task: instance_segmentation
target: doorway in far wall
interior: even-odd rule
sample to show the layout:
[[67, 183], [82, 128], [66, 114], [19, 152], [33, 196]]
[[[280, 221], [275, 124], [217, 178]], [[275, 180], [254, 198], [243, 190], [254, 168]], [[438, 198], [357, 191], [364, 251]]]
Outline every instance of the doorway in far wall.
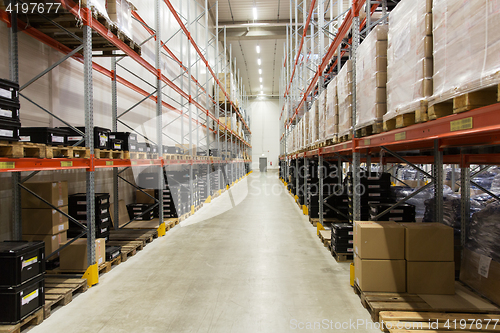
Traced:
[[267, 157], [260, 157], [259, 160], [259, 168], [260, 172], [267, 172]]

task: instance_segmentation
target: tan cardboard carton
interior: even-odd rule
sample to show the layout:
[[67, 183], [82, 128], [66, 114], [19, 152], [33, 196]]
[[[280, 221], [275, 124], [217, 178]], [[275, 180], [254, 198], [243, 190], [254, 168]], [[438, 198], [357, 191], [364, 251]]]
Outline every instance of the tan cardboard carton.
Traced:
[[454, 239], [453, 228], [444, 225], [440, 223], [400, 223], [405, 229], [405, 236], [406, 240], [405, 245], [405, 259], [408, 261], [433, 261], [435, 262], [454, 261]]
[[362, 291], [371, 292], [406, 292], [406, 260], [364, 260], [355, 255], [355, 280]]
[[[138, 190], [136, 190], [136, 203], [147, 204], [155, 204], [155, 198], [154, 200], [155, 194], [155, 190], [153, 189], [143, 189], [142, 191]], [[150, 196], [144, 193], [142, 192], [145, 192], [149, 194]]]
[[[60, 269], [64, 270], [85, 271], [89, 265], [87, 259], [87, 239], [78, 239], [60, 252]], [[96, 263], [99, 265], [105, 262], [105, 239], [101, 238], [95, 239], [96, 253]]]
[[404, 249], [405, 245], [405, 231], [404, 227], [394, 222], [383, 222], [361, 221], [356, 221], [354, 228], [354, 252], [362, 259], [400, 260], [405, 259]]
[[[60, 207], [68, 205], [68, 187], [66, 181], [59, 182], [40, 182], [26, 183], [23, 185], [56, 207]], [[21, 191], [22, 208], [42, 208], [51, 209], [51, 207], [31, 194], [26, 191]]]
[[491, 258], [468, 249], [464, 249], [463, 257], [460, 274], [460, 280], [462, 281], [482, 295], [494, 302], [500, 305], [500, 293], [498, 292], [500, 289], [500, 263], [491, 259]]
[[[55, 235], [68, 230], [69, 226], [68, 218], [54, 209], [22, 209], [21, 216], [22, 214], [22, 229], [24, 234], [35, 235]], [[58, 208], [66, 214], [68, 214], [68, 206]]]
[[47, 259], [47, 256], [59, 249], [61, 244], [67, 242], [67, 232], [65, 231], [56, 235], [29, 235], [23, 234], [22, 239], [29, 242], [36, 241], [43, 241], [45, 244], [45, 256]]
[[450, 295], [455, 294], [455, 262], [407, 262], [407, 293], [418, 294], [437, 294]]

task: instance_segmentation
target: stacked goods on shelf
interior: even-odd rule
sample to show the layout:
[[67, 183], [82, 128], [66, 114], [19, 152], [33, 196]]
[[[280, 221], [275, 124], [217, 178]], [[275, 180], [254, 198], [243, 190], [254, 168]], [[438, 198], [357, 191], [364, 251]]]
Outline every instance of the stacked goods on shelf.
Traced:
[[352, 84], [353, 80], [352, 73], [352, 63], [349, 59], [344, 65], [340, 71], [337, 77], [337, 86], [338, 106], [339, 120], [338, 131], [338, 135], [341, 136], [352, 135], [352, 115], [353, 93]]
[[[81, 272], [85, 272], [92, 263], [88, 263], [87, 239], [77, 239], [66, 247], [60, 252], [60, 270], [65, 271]], [[105, 239], [99, 238], [95, 240], [95, 250], [96, 264], [99, 265], [103, 264], [106, 260], [106, 250]]]
[[386, 173], [378, 174], [374, 172], [370, 173], [362, 173], [360, 176], [360, 187], [354, 189], [353, 182], [353, 178], [352, 173], [348, 173], [346, 179], [349, 202], [349, 209], [350, 219], [353, 220], [353, 215], [352, 217], [354, 195], [359, 196], [361, 207], [361, 220], [368, 221], [370, 218], [370, 204], [377, 204], [394, 202], [392, 196], [391, 187], [390, 174]]
[[326, 107], [325, 126], [325, 139], [330, 140], [336, 141], [338, 135], [339, 129], [339, 115], [337, 91], [337, 77], [335, 76], [329, 83], [327, 87]]
[[[102, 238], [108, 241], [112, 224], [111, 216], [109, 211], [110, 205], [110, 197], [109, 193], [96, 193], [94, 198], [95, 206], [95, 234], [96, 238]], [[84, 225], [87, 225], [87, 197], [86, 193], [77, 193], [69, 196], [69, 215]], [[71, 237], [76, 237], [83, 231], [80, 227], [71, 221], [70, 220], [68, 234]]]
[[[232, 74], [228, 73], [227, 74], [223, 73], [219, 73], [218, 76], [218, 80], [219, 80], [222, 87], [228, 95], [229, 100], [233, 100], [236, 95], [235, 84], [234, 79]], [[220, 86], [216, 85], [215, 89], [219, 89], [219, 96], [218, 94], [219, 103], [229, 102], [225, 96], [224, 93], [220, 87]]]
[[[387, 53], [387, 113], [383, 116], [385, 130], [407, 126], [415, 122], [426, 121], [427, 102], [433, 91], [433, 84], [432, 73], [433, 69], [432, 20], [432, 1], [424, 0], [402, 0], [391, 12], [389, 16], [388, 48]], [[402, 116], [398, 121], [397, 116]]]
[[[22, 191], [21, 201], [22, 209], [21, 213], [22, 223], [23, 240], [30, 241], [45, 241], [46, 256], [57, 251], [60, 247], [67, 239], [67, 231], [69, 228], [68, 218], [53, 208], [26, 191]], [[23, 184], [24, 186], [63, 212], [68, 214], [68, 187], [67, 182], [35, 182]]]
[[309, 131], [309, 146], [315, 145], [318, 141], [318, 131], [319, 109], [319, 99], [316, 99], [312, 104], [312, 106], [308, 113], [309, 114], [308, 119], [309, 125], [308, 123]]
[[9, 242], [0, 242], [0, 269], [2, 273], [0, 276], [0, 301], [3, 309], [0, 313], [0, 324], [16, 324], [20, 322], [25, 318], [42, 308], [45, 303], [44, 281], [45, 265], [44, 251], [44, 242]]
[[107, 261], [111, 261], [117, 258], [121, 255], [121, 246], [106, 246], [105, 253], [105, 260]]
[[[402, 204], [397, 207], [392, 209], [388, 212], [383, 215], [376, 220], [384, 221], [405, 222], [416, 222], [416, 213], [415, 206], [410, 204]], [[375, 217], [387, 210], [388, 208], [392, 207], [393, 203], [370, 203], [370, 220], [375, 220]]]
[[[458, 2], [451, 0], [434, 1], [433, 12], [434, 66], [434, 95], [429, 105], [439, 107], [435, 104], [443, 102], [449, 102], [439, 106], [447, 111], [457, 113], [495, 103], [497, 102], [497, 86], [500, 82], [500, 63], [498, 55], [500, 51], [500, 9], [497, 1], [478, 1]], [[435, 108], [435, 112], [440, 110]]]
[[407, 264], [407, 292], [413, 294], [454, 294], [455, 290], [454, 286], [455, 276], [454, 249], [454, 233], [453, 228], [444, 225], [440, 223], [403, 223], [401, 224], [405, 229], [405, 257]]
[[382, 125], [383, 117], [387, 110], [387, 96], [386, 92], [387, 74], [387, 41], [388, 25], [377, 25], [370, 33], [359, 47], [357, 51], [356, 68], [356, 129], [360, 129], [368, 126], [372, 126], [372, 131], [367, 133], [378, 133], [382, 131]]
[[122, 149], [120, 150], [136, 152], [137, 150], [137, 134], [128, 132], [110, 132], [109, 134], [110, 146], [112, 150], [116, 142], [117, 142], [121, 141], [122, 145]]
[[132, 27], [132, 10], [137, 10], [129, 1], [125, 0], [106, 0], [107, 12], [111, 21], [117, 25], [118, 29], [130, 38], [132, 38], [133, 34]]
[[311, 134], [310, 121], [309, 119], [311, 115], [310, 116], [310, 111], [307, 112], [306, 111], [302, 119], [303, 133], [303, 149], [305, 149], [310, 146], [311, 142]]
[[324, 89], [320, 95], [319, 94], [318, 101], [318, 110], [317, 114], [318, 114], [317, 118], [318, 128], [318, 141], [321, 142], [325, 141], [326, 137], [326, 97], [327, 93]]
[[132, 220], [139, 221], [149, 221], [153, 219], [154, 217], [154, 209], [148, 204], [136, 203], [132, 203], [127, 205], [127, 210], [129, 214], [129, 218]]
[[364, 222], [356, 221], [354, 224], [354, 249], [355, 281], [361, 290], [367, 292], [406, 292], [406, 273], [405, 250], [405, 231], [404, 227], [394, 222]]
[[201, 201], [205, 201], [211, 193], [208, 193], [208, 186], [209, 188], [208, 177], [207, 179], [209, 172], [204, 164], [199, 170], [199, 176], [197, 179], [197, 188], [199, 189], [200, 193], [200, 199]]
[[65, 129], [44, 127], [24, 127], [19, 130], [20, 138], [19, 136], [21, 142], [25, 142], [38, 143], [57, 146], [58, 145], [62, 145], [64, 146], [68, 144], [67, 138], [70, 133], [69, 131]]
[[19, 140], [19, 130], [21, 126], [19, 118], [20, 103], [19, 102], [19, 85], [11, 81], [0, 79], [0, 140], [17, 141]]
[[[94, 148], [99, 149], [109, 149], [110, 135], [110, 130], [105, 128], [99, 127], [94, 127]], [[69, 127], [65, 127], [61, 129], [65, 129], [69, 132], [67, 140], [67, 144], [71, 146], [75, 145], [80, 146], [85, 146], [85, 138], [73, 129]], [[75, 127], [80, 131], [85, 134], [85, 127]]]
[[354, 235], [353, 226], [351, 223], [333, 223], [331, 226], [331, 251], [333, 256], [336, 256], [336, 254], [354, 254], [354, 242], [353, 233]]
[[181, 154], [188, 155], [196, 156], [197, 154], [197, 148], [195, 144], [191, 144], [191, 146], [188, 142], [187, 144], [176, 144], [176, 148], [177, 146], [180, 150]]

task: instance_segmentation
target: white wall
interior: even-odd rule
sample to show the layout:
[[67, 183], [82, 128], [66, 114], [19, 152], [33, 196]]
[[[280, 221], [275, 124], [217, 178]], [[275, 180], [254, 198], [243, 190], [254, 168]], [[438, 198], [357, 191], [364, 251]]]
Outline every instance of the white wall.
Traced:
[[[279, 142], [279, 118], [280, 114], [279, 103], [279, 98], [258, 98], [250, 101], [250, 112], [251, 122], [250, 127], [252, 134], [251, 140], [252, 146], [252, 169], [257, 171], [259, 168], [259, 157], [265, 156], [268, 159], [268, 169], [270, 168], [278, 168], [279, 152], [280, 147]], [[272, 167], [269, 164], [269, 162], [272, 162]]]

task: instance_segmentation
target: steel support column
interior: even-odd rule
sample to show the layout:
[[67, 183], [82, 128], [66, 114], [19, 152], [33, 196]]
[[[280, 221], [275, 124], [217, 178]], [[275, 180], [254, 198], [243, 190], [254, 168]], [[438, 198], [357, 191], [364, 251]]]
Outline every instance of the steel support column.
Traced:
[[463, 259], [463, 252], [465, 248], [466, 239], [468, 230], [467, 229], [470, 224], [470, 186], [471, 176], [470, 167], [466, 166], [462, 166], [461, 169], [461, 231], [461, 236], [460, 240], [461, 248], [461, 254]]
[[439, 148], [439, 141], [435, 139], [434, 144], [434, 163], [432, 167], [433, 172], [434, 182], [435, 218], [436, 222], [443, 222], [443, 152]]

